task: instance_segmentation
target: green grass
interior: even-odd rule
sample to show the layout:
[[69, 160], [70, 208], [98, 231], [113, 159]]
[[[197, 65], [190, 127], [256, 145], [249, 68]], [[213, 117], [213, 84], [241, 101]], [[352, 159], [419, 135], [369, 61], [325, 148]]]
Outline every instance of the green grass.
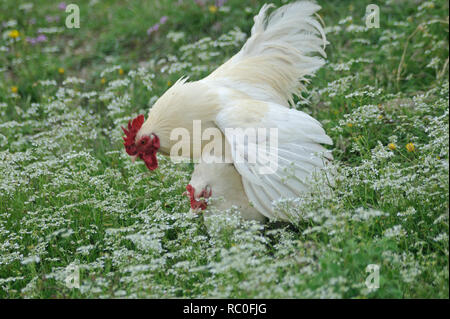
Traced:
[[[189, 164], [175, 164], [160, 156], [160, 169], [150, 173], [142, 163], [132, 164], [123, 150], [120, 127], [137, 114], [146, 114], [156, 98], [183, 74], [199, 80], [240, 49], [258, 11], [263, 2], [230, 0], [218, 12], [209, 11], [210, 0], [203, 7], [192, 1], [80, 1], [81, 29], [64, 29], [65, 14], [54, 1], [39, 1], [27, 12], [16, 0], [0, 2], [0, 189], [0, 298], [182, 297], [407, 298], [449, 298], [448, 232], [449, 189], [448, 154], [448, 3], [444, 1], [425, 2], [393, 1], [381, 4], [380, 29], [364, 29], [364, 12], [370, 1], [320, 1], [322, 17], [328, 29], [328, 64], [313, 78], [305, 95], [312, 103], [296, 105], [322, 122], [333, 141], [334, 169], [338, 176], [331, 190], [280, 203], [278, 207], [300, 217], [292, 224], [270, 222], [264, 225], [242, 221], [234, 215], [222, 215], [213, 220], [208, 232], [202, 219], [190, 214], [188, 199], [182, 195], [193, 167]], [[372, 291], [365, 286], [368, 264], [380, 265], [380, 288]], [[77, 265], [80, 270], [80, 288], [66, 288], [67, 265]], [[60, 32], [47, 34], [47, 41], [33, 45], [25, 41], [41, 28], [58, 27]], [[168, 21], [148, 37], [146, 30], [167, 15]], [[19, 30], [18, 39], [9, 38], [10, 30]], [[48, 22], [45, 16], [58, 16], [60, 21]], [[175, 32], [183, 32], [178, 41], [172, 40]], [[407, 151], [406, 144], [414, 143], [414, 152]]]

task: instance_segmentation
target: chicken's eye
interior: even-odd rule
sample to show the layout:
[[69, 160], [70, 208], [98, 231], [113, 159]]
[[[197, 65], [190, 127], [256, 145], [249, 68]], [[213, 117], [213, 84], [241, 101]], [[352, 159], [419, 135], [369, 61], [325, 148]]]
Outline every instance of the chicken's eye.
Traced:
[[145, 140], [141, 140], [141, 144], [144, 145], [145, 144]]

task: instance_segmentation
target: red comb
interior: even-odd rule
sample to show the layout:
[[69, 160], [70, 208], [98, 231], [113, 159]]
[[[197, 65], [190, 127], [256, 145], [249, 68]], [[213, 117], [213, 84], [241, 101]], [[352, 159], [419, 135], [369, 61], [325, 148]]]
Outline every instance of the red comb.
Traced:
[[137, 117], [132, 120], [131, 119], [128, 123], [128, 129], [125, 129], [123, 126], [122, 129], [126, 136], [123, 137], [124, 141], [124, 145], [128, 154], [133, 156], [137, 154], [136, 148], [135, 145], [135, 139], [137, 134], [139, 130], [142, 126], [144, 122], [144, 115], [138, 115]]

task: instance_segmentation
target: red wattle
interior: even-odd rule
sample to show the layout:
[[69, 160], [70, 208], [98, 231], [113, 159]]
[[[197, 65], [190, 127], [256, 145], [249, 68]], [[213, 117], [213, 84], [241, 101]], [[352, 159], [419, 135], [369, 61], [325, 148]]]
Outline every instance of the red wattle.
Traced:
[[139, 154], [139, 157], [143, 160], [146, 165], [146, 166], [148, 169], [153, 171], [154, 170], [158, 167], [158, 163], [156, 155], [156, 149], [155, 151], [148, 154]]

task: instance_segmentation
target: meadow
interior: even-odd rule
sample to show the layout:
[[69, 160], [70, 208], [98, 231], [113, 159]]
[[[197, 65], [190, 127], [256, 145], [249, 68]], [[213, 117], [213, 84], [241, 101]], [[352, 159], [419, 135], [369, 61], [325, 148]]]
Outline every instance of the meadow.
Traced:
[[[310, 82], [302, 100], [296, 100], [296, 107], [318, 119], [334, 142], [332, 169], [338, 176], [327, 192], [317, 192], [292, 200], [281, 200], [276, 206], [299, 217], [290, 223], [270, 222], [263, 224], [241, 220], [236, 214], [225, 214], [215, 217], [208, 231], [202, 218], [189, 212], [189, 200], [183, 194], [193, 168], [192, 163], [176, 164], [159, 155], [160, 170], [150, 172], [142, 162], [133, 164], [123, 149], [121, 127], [138, 114], [146, 114], [158, 97], [181, 76], [188, 75], [192, 81], [204, 77], [238, 51], [249, 34], [253, 19], [265, 1], [249, 0], [97, 0], [73, 1], [80, 7], [80, 28], [65, 27], [67, 1], [0, 1], [0, 298], [395, 298], [449, 298], [449, 22], [447, 1], [390, 0], [377, 2], [380, 8], [380, 28], [366, 28], [365, 11], [370, 1], [318, 1], [328, 37], [327, 63]], [[379, 271], [379, 288], [367, 287], [368, 265], [375, 265]], [[73, 269], [79, 270], [79, 287], [71, 287], [65, 282]], [[289, 1], [273, 0], [277, 6]]]

